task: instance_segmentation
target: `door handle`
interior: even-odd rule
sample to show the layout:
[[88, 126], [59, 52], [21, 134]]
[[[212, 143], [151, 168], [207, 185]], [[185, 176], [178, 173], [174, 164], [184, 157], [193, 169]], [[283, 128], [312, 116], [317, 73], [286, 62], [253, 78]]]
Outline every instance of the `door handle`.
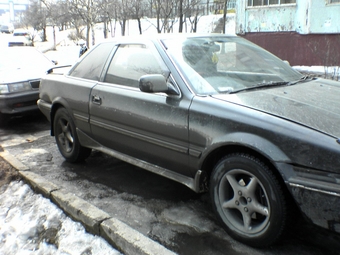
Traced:
[[97, 95], [93, 95], [92, 97], [92, 101], [94, 104], [101, 105], [102, 101], [102, 99]]

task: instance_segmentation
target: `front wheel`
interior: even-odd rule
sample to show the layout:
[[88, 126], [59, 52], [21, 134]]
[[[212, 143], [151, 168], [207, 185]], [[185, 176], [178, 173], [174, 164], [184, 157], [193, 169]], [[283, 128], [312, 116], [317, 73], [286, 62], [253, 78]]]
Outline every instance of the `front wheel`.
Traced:
[[210, 193], [214, 209], [228, 234], [235, 239], [253, 247], [262, 247], [270, 245], [277, 241], [286, 227], [287, 215], [287, 208], [285, 195], [277, 178], [264, 163], [252, 156], [239, 153], [226, 156], [219, 161], [213, 170], [210, 182]]
[[91, 153], [91, 149], [83, 147], [80, 143], [76, 132], [76, 128], [74, 123], [72, 119], [65, 108], [61, 108], [57, 110], [54, 119], [54, 129], [55, 139], [59, 150], [62, 155], [67, 161], [72, 162], [77, 162], [85, 160]]

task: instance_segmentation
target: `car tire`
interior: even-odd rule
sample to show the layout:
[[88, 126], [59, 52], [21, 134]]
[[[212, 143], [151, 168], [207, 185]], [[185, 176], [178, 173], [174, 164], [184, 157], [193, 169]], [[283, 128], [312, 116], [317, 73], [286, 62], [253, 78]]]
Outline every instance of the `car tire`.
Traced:
[[61, 108], [57, 110], [54, 119], [54, 133], [56, 142], [59, 150], [63, 157], [69, 162], [73, 163], [82, 161], [89, 157], [91, 153], [91, 149], [81, 146], [76, 132], [76, 128], [74, 123], [72, 119], [65, 108]]
[[287, 199], [281, 185], [277, 178], [269, 168], [260, 160], [248, 154], [237, 153], [228, 155], [223, 158], [218, 162], [213, 170], [210, 182], [210, 193], [214, 210], [228, 234], [235, 239], [241, 242], [254, 247], [263, 247], [268, 246], [279, 240], [286, 228], [288, 211], [287, 208]]

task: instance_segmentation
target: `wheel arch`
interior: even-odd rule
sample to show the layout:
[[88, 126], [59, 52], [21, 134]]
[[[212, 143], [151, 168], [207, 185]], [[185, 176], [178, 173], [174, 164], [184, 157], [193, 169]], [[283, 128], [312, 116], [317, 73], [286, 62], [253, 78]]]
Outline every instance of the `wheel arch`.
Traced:
[[[242, 142], [238, 142], [228, 143], [221, 143], [217, 146], [203, 154], [202, 160], [200, 166], [201, 170], [206, 173], [208, 184], [209, 182], [210, 176], [214, 168], [214, 167], [221, 158], [229, 154], [235, 153], [239, 153], [248, 154], [257, 158], [267, 165], [280, 181], [283, 187], [286, 187], [284, 178], [277, 167], [276, 167], [274, 162], [288, 162], [290, 161], [287, 155], [283, 152], [276, 146], [268, 141], [260, 137], [255, 137], [256, 139], [254, 141], [254, 135], [249, 134], [244, 136], [244, 134], [238, 137], [242, 137]], [[252, 143], [247, 143], [247, 137], [251, 139]]]
[[[54, 118], [56, 113], [58, 109], [63, 108], [65, 108], [68, 112], [69, 110], [68, 104], [66, 100], [62, 98], [57, 98], [53, 101], [50, 114], [50, 119], [51, 119], [50, 123], [51, 127], [51, 136], [54, 136]], [[73, 118], [73, 116], [74, 115], [70, 114], [71, 118]]]

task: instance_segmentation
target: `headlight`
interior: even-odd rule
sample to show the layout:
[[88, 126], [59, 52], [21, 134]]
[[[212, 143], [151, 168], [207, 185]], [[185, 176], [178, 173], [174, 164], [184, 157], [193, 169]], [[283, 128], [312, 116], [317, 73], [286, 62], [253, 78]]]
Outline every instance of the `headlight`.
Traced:
[[32, 90], [32, 88], [29, 82], [19, 82], [21, 83], [17, 83], [7, 84], [9, 93], [25, 91]]
[[32, 90], [31, 84], [28, 82], [21, 82], [17, 83], [12, 83], [4, 85], [5, 84], [0, 85], [0, 94], [15, 93], [15, 92], [28, 91]]
[[7, 85], [0, 85], [0, 94], [4, 94], [9, 93], [9, 90]]

